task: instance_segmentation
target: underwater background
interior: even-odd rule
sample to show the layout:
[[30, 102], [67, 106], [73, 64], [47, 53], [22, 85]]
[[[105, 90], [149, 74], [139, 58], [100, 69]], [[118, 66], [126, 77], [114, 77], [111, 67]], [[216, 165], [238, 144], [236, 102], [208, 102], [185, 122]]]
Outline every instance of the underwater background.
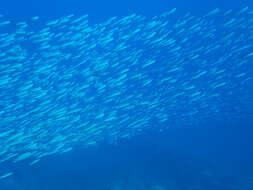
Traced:
[[10, 0], [0, 2], [0, 190], [158, 190], [253, 190], [253, 54], [253, 2], [249, 0], [236, 1], [220, 0], [193, 0], [119, 1], [114, 0], [104, 1], [56, 0], [52, 1]]

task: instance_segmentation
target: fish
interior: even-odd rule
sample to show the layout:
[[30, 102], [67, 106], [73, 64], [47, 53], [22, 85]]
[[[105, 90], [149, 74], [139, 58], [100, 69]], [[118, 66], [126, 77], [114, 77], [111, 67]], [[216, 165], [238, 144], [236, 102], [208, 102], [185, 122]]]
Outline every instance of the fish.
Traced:
[[[253, 111], [252, 85], [253, 79], [252, 65], [253, 57], [253, 48], [252, 27], [253, 13], [248, 6], [240, 10], [223, 11], [219, 9], [215, 9], [200, 17], [192, 15], [190, 13], [171, 19], [176, 12], [176, 8], [157, 16], [150, 18], [135, 14], [123, 17], [113, 17], [103, 22], [90, 25], [88, 15], [77, 16], [73, 14], [40, 24], [38, 16], [17, 23], [13, 20], [8, 21], [1, 14], [0, 54], [0, 145], [5, 148], [0, 150], [0, 165], [5, 162], [39, 164], [40, 159], [49, 155], [67, 153], [82, 144], [83, 148], [96, 146], [105, 139], [116, 144], [122, 139], [128, 139], [149, 129], [163, 131], [170, 127], [180, 127], [187, 125], [193, 125], [217, 118], [226, 118], [231, 115], [229, 119], [243, 117], [242, 113], [252, 115]], [[4, 179], [14, 174], [11, 172], [1, 175], [0, 179]], [[233, 115], [229, 110], [224, 109], [225, 105], [232, 105]], [[230, 97], [234, 99], [235, 105], [229, 102]], [[38, 22], [38, 26], [34, 26], [33, 22]], [[15, 30], [11, 30], [5, 26], [10, 26]], [[238, 96], [238, 89], [243, 96]], [[166, 123], [173, 123], [173, 126]]]
[[13, 176], [13, 172], [9, 172], [5, 174], [1, 176], [0, 175], [0, 180], [11, 176], [12, 174]]

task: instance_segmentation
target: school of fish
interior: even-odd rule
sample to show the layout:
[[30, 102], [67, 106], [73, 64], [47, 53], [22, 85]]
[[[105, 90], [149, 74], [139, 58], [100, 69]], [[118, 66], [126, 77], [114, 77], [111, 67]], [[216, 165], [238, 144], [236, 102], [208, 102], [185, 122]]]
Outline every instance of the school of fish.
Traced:
[[[113, 17], [102, 23], [89, 25], [87, 15], [79, 17], [70, 15], [42, 24], [39, 17], [33, 17], [25, 22], [13, 22], [0, 15], [0, 165], [5, 162], [18, 162], [29, 159], [31, 165], [36, 164], [43, 156], [67, 152], [76, 147], [87, 147], [103, 141], [109, 141], [114, 143], [123, 138], [129, 138], [148, 129], [161, 130], [172, 127], [192, 126], [201, 125], [207, 121], [218, 120], [232, 120], [246, 115], [253, 116], [253, 79], [253, 11], [246, 7], [239, 10], [231, 10], [223, 11], [216, 8], [200, 18], [188, 13], [180, 17], [175, 16], [176, 8], [158, 16], [147, 18], [135, 14], [124, 17]], [[12, 176], [11, 171], [0, 176], [0, 180]]]

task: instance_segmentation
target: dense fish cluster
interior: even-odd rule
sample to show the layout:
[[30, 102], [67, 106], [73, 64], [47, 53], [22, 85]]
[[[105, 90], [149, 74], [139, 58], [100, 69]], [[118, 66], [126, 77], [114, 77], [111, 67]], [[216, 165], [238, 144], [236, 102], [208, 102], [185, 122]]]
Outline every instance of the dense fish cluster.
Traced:
[[[253, 12], [246, 7], [238, 11], [229, 10], [223, 11], [216, 9], [201, 17], [195, 17], [189, 13], [179, 18], [175, 14], [175, 8], [159, 16], [147, 18], [133, 14], [129, 16], [120, 18], [114, 17], [101, 24], [88, 25], [88, 15], [77, 17], [73, 15], [66, 16], [41, 25], [39, 17], [34, 17], [24, 22], [13, 23], [0, 14], [0, 164], [7, 161], [17, 162], [28, 159], [31, 165], [36, 163], [44, 156], [70, 151], [73, 147], [78, 146], [86, 147], [102, 141], [116, 142], [122, 138], [128, 138], [147, 129], [156, 129], [160, 130], [171, 127], [178, 127], [186, 125], [200, 125], [204, 122], [212, 120], [240, 118], [244, 113], [251, 114], [253, 109], [252, 86], [253, 66]], [[1, 175], [0, 179], [10, 176], [12, 172]]]

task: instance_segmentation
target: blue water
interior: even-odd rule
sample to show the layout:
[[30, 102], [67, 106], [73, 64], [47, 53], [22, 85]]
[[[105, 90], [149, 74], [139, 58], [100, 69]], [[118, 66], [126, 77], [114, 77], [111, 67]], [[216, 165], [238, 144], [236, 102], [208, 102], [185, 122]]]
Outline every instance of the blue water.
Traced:
[[[14, 175], [0, 181], [0, 190], [102, 190], [213, 190], [253, 190], [253, 114], [251, 108], [241, 107], [234, 112], [237, 97], [243, 94], [253, 99], [253, 84], [247, 84], [248, 89], [243, 91], [234, 91], [232, 96], [226, 96], [228, 92], [224, 92], [224, 100], [225, 104], [223, 108], [226, 112], [222, 118], [208, 118], [197, 124], [191, 124], [185, 123], [173, 126], [173, 121], [166, 121], [156, 131], [157, 120], [152, 121], [152, 127], [139, 133], [128, 139], [121, 139], [116, 142], [104, 140], [97, 144], [86, 148], [77, 145], [74, 149], [66, 153], [46, 156], [34, 165], [30, 166], [28, 161], [14, 163], [10, 162], [0, 165], [0, 171], [13, 171]], [[213, 0], [202, 1], [198, 0], [180, 1], [171, 2], [167, 0], [145, 1], [115, 1], [117, 0], [87, 2], [79, 0], [65, 1], [67, 0], [24, 1], [11, 0], [0, 3], [0, 13], [6, 16], [9, 20], [20, 21], [27, 20], [33, 16], [38, 16], [44, 22], [71, 14], [80, 15], [89, 14], [89, 24], [95, 24], [103, 22], [114, 16], [127, 16], [134, 13], [148, 17], [159, 15], [175, 7], [177, 8], [176, 17], [180, 17], [189, 11], [198, 18], [217, 7], [223, 10], [233, 9], [238, 10], [246, 6], [253, 10], [253, 2], [246, 0], [239, 1]], [[251, 67], [247, 68], [252, 75], [252, 58], [248, 62]], [[189, 66], [188, 71], [195, 69]]]

